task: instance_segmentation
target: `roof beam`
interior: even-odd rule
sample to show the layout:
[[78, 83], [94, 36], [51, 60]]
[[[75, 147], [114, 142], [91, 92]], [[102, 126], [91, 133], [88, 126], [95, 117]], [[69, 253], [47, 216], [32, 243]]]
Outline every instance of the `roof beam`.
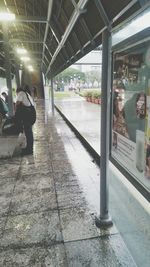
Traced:
[[94, 63], [96, 62], [86, 63], [81, 62], [77, 63], [73, 63], [73, 65], [92, 65], [99, 66], [103, 64], [101, 63]]
[[52, 59], [52, 55], [50, 51], [48, 46], [45, 44], [45, 46], [51, 57]]
[[121, 17], [126, 11], [130, 10], [130, 9], [133, 5], [139, 1], [140, 0], [132, 0], [129, 4], [125, 6], [126, 7], [122, 9], [112, 21], [110, 21], [106, 13], [100, 0], [95, 0], [95, 3], [98, 9], [103, 20], [105, 24], [108, 28], [111, 27], [111, 24]]
[[[93, 39], [93, 41], [102, 34], [102, 33], [107, 27], [106, 26], [100, 30], [95, 36]], [[79, 49], [74, 56], [71, 57], [71, 59], [72, 59], [76, 58], [79, 53], [81, 53], [81, 50]], [[90, 42], [88, 41], [84, 46], [84, 48], [86, 48]], [[101, 50], [101, 49], [100, 48], [100, 50]]]
[[[60, 33], [64, 32], [63, 31], [62, 25], [61, 25], [59, 21], [56, 17], [57, 16], [54, 16], [55, 22], [58, 26]], [[64, 17], [67, 22], [68, 25], [68, 19], [64, 10], [63, 8], [61, 11]], [[70, 40], [67, 41], [69, 45], [69, 49], [70, 47], [73, 52], [74, 50], [70, 42], [68, 41]], [[77, 4], [75, 8], [77, 9]], [[61, 37], [62, 39], [62, 36]]]
[[80, 50], [82, 47], [82, 45], [78, 37], [77, 36], [76, 32], [73, 32], [72, 35], [75, 41], [75, 43], [77, 43]]
[[[43, 53], [39, 51], [33, 51], [29, 50], [28, 53], [30, 54], [37, 55], [41, 55]], [[10, 54], [16, 54], [15, 50], [11, 50], [13, 51], [10, 51]]]
[[77, 6], [77, 5], [75, 1], [76, 0], [71, 0], [72, 3], [75, 9]]
[[98, 10], [105, 25], [109, 28], [111, 23], [106, 13], [102, 4], [100, 0], [95, 0], [95, 5], [96, 5]]
[[[51, 18], [52, 8], [53, 4], [53, 0], [49, 0], [48, 5], [48, 6], [47, 21], [45, 29], [45, 31], [43, 43], [43, 48], [42, 57], [42, 61], [43, 63], [45, 48], [45, 46], [48, 34], [50, 20]], [[41, 67], [42, 69], [42, 65], [43, 65], [42, 63]]]
[[[10, 39], [10, 41], [9, 39], [10, 43], [36, 43], [43, 44], [43, 41], [41, 40], [35, 40], [37, 39], [33, 40], [28, 40], [14, 39]], [[3, 43], [5, 41], [1, 40], [0, 39], [0, 43]]]
[[69, 49], [71, 52], [71, 54], [75, 52], [72, 46], [68, 40], [67, 42], [67, 46], [68, 44]]
[[[58, 35], [59, 33], [59, 38], [61, 41], [61, 32], [63, 32], [62, 26], [58, 20], [55, 16], [53, 16], [58, 29], [59, 29]], [[74, 48], [73, 50], [72, 46], [68, 40], [69, 49], [74, 53]], [[58, 42], [59, 44], [59, 39]], [[64, 12], [63, 10], [62, 12]], [[65, 17], [65, 14], [64, 15]], [[58, 30], [57, 29], [57, 31], [58, 31]]]
[[[36, 39], [27, 40], [15, 39], [10, 39], [9, 41], [13, 43], [34, 43], [43, 44], [43, 40], [42, 40], [38, 39], [40, 40]], [[0, 41], [0, 42], [4, 42], [2, 41]]]
[[47, 61], [48, 64], [49, 62], [49, 61], [47, 57], [45, 55], [43, 60], [42, 61], [44, 64], [44, 59]]
[[35, 23], [47, 23], [47, 21], [45, 17], [31, 16], [26, 17], [28, 16], [18, 16], [20, 15], [16, 16], [15, 23], [17, 22], [21, 22], [32, 23], [30, 22]]
[[90, 32], [88, 27], [87, 26], [86, 22], [85, 22], [84, 18], [80, 18], [82, 19], [80, 21], [84, 31], [87, 36], [89, 40], [92, 40], [92, 36], [91, 32]]
[[117, 14], [117, 16], [113, 19], [113, 23], [114, 22], [120, 17], [127, 11], [130, 10], [131, 7], [137, 2], [139, 2], [139, 0], [132, 0], [129, 4], [125, 6], [125, 8], [120, 11], [121, 12]]
[[50, 26], [50, 29], [52, 33], [55, 38], [56, 42], [59, 43], [59, 40], [56, 34], [56, 31], [55, 33], [52, 27], [53, 26]]
[[47, 75], [49, 71], [51, 66], [55, 60], [58, 54], [64, 45], [73, 28], [79, 17], [85, 6], [88, 1], [89, 0], [79, 0], [78, 4], [77, 5], [77, 9], [75, 9], [71, 18], [65, 32], [64, 33], [64, 34], [61, 41], [60, 42], [54, 54], [50, 63], [46, 72], [46, 76]]

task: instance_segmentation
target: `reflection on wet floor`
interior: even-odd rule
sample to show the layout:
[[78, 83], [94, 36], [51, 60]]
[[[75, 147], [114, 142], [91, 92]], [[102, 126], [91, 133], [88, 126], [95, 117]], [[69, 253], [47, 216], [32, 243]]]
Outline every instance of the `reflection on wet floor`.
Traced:
[[57, 113], [54, 116], [45, 114], [43, 102], [39, 101], [37, 105], [38, 114], [36, 123], [34, 127], [34, 155], [30, 156], [18, 157], [0, 161], [0, 203], [1, 207], [0, 212], [0, 266], [13, 267], [17, 266], [22, 267], [66, 266], [89, 266], [93, 267], [106, 266], [136, 266], [134, 261], [127, 248], [115, 225], [112, 228], [100, 230], [94, 225], [94, 215], [99, 212], [99, 181], [100, 175], [98, 166], [94, 163], [92, 158], [83, 147], [80, 142]]
[[99, 155], [100, 153], [100, 130], [101, 126], [100, 124], [101, 106], [99, 105], [94, 104], [90, 104], [87, 102], [82, 98], [77, 95], [76, 96], [76, 97], [70, 100], [71, 99], [67, 99], [60, 101], [56, 100], [55, 103], [57, 106], [63, 113], [67, 118], [75, 127], [75, 128], [80, 130], [78, 131], [83, 134], [82, 135], [91, 145], [97, 152]]
[[[109, 177], [109, 181], [110, 185], [109, 190], [109, 207], [111, 216], [119, 231], [122, 235], [138, 266], [149, 266], [150, 257], [148, 249], [148, 243], [150, 243], [150, 233], [149, 229], [150, 217], [150, 205], [137, 191], [123, 176], [114, 169], [117, 169], [110, 164]], [[76, 98], [73, 102], [68, 100], [64, 101], [57, 101], [56, 105], [60, 108], [62, 113], [66, 116], [82, 135], [86, 137], [89, 142], [96, 150], [98, 152], [100, 137], [100, 133], [96, 130], [100, 123], [100, 116], [99, 107], [88, 103], [81, 99]], [[76, 160], [81, 157], [79, 152], [74, 161], [74, 167], [79, 175], [86, 197], [88, 201], [95, 211], [99, 213], [99, 193], [100, 195], [99, 174], [94, 165], [86, 164], [84, 160], [80, 166], [80, 160]], [[92, 125], [95, 125], [95, 144], [93, 144], [93, 140], [91, 132]], [[65, 148], [71, 160], [74, 157], [68, 148]], [[75, 147], [78, 147], [78, 140], [74, 140]], [[86, 113], [81, 112], [85, 109]], [[81, 117], [77, 115], [81, 113]], [[91, 116], [88, 116], [89, 112]], [[87, 124], [87, 118], [89, 119]], [[134, 195], [136, 190], [136, 196]], [[68, 131], [68, 136], [70, 136]]]

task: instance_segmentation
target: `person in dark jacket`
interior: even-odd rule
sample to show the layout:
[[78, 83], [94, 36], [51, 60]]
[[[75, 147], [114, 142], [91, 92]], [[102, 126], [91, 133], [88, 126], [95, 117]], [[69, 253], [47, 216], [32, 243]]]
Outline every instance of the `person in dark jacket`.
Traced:
[[32, 98], [30, 94], [26, 91], [21, 88], [18, 88], [16, 92], [17, 92], [16, 107], [16, 116], [18, 119], [20, 115], [20, 120], [22, 120], [23, 126], [24, 131], [25, 133], [27, 144], [26, 148], [22, 149], [22, 155], [28, 155], [33, 154], [33, 141], [34, 143], [33, 135], [32, 126], [30, 122], [29, 123], [29, 118], [25, 118], [22, 116], [21, 115], [21, 107], [23, 106], [27, 107], [31, 106], [31, 103], [34, 107], [34, 103]]

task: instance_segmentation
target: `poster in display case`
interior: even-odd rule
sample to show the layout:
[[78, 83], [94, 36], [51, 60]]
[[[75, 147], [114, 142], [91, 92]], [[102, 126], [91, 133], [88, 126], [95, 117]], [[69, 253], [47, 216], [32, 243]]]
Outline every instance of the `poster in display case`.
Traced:
[[116, 159], [125, 169], [149, 190], [150, 190], [150, 40], [120, 51], [113, 53], [113, 118], [112, 141], [112, 157]]

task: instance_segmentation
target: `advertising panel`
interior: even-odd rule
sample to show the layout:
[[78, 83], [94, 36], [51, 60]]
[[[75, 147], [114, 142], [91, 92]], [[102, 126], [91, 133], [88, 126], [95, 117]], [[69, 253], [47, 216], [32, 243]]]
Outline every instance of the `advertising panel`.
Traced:
[[114, 53], [113, 63], [113, 121], [112, 144], [112, 156], [133, 176], [148, 189], [150, 189], [150, 41], [148, 41], [123, 51]]

